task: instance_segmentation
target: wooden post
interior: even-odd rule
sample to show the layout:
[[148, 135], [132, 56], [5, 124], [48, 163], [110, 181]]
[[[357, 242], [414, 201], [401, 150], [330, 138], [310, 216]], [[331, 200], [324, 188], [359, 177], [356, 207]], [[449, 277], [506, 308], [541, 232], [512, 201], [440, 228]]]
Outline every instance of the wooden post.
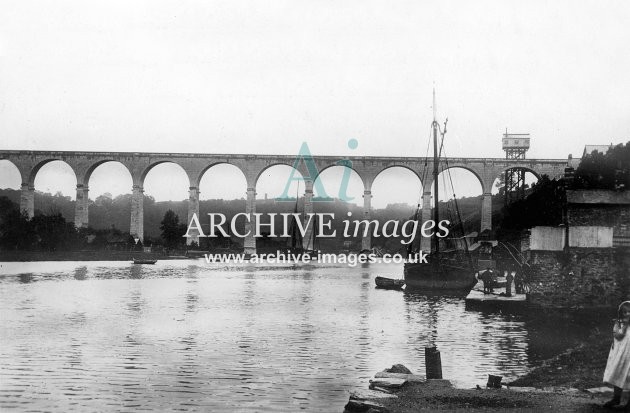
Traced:
[[436, 347], [425, 347], [425, 356], [426, 378], [429, 379], [442, 379], [442, 375], [441, 356], [439, 352]]

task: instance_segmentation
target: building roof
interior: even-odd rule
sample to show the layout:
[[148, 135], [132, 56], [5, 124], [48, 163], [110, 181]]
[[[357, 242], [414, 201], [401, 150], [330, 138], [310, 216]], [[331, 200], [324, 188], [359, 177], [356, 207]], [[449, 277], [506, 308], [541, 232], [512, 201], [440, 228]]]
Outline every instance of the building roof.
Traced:
[[604, 154], [610, 149], [614, 147], [612, 143], [608, 145], [585, 145], [584, 150], [582, 157], [589, 155], [596, 151], [601, 153]]

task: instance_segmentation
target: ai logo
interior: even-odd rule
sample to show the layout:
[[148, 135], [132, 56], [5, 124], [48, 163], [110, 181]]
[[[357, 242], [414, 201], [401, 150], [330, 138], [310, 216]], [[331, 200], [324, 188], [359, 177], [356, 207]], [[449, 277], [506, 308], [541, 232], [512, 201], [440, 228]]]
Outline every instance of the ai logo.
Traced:
[[[284, 190], [281, 196], [276, 198], [277, 201], [295, 201], [289, 197], [288, 194], [290, 186], [293, 181], [309, 181], [313, 182], [314, 196], [312, 202], [332, 201], [333, 199], [327, 195], [321, 178], [317, 179], [320, 173], [314, 161], [306, 142], [303, 142], [298, 154], [295, 159], [291, 173], [288, 179]], [[341, 159], [336, 162], [336, 166], [345, 166], [339, 189], [338, 198], [343, 201], [350, 201], [355, 198], [347, 195], [348, 184], [351, 173], [352, 161], [348, 159]], [[306, 175], [301, 177], [296, 177], [295, 172], [299, 170], [300, 162], [304, 162]], [[358, 147], [358, 142], [355, 138], [348, 141], [348, 147], [353, 150]]]

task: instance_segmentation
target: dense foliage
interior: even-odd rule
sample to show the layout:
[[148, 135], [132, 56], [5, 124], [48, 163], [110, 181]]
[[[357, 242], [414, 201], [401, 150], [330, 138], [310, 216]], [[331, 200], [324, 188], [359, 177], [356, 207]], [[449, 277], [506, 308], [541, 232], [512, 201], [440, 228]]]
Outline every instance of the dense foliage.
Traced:
[[573, 188], [578, 189], [603, 189], [618, 190], [630, 188], [630, 142], [624, 144], [620, 144], [611, 148], [605, 153], [601, 153], [596, 151], [583, 157], [575, 173], [575, 180]]
[[[81, 248], [85, 239], [71, 222], [67, 222], [60, 213], [48, 215], [38, 215], [30, 219], [12, 205], [9, 210], [3, 210], [0, 220], [0, 247], [6, 249], [37, 250], [52, 251], [69, 250]], [[1, 202], [6, 206], [6, 198]]]
[[531, 194], [525, 199], [513, 203], [502, 211], [502, 221], [496, 237], [500, 238], [510, 232], [538, 226], [556, 226], [562, 224], [563, 214], [563, 209], [565, 202], [565, 189], [590, 189], [627, 190], [630, 186], [630, 142], [612, 147], [604, 154], [596, 151], [583, 157], [576, 171], [573, 182], [562, 180], [550, 180], [547, 176], [543, 176], [541, 180], [533, 185]]
[[[130, 211], [131, 198], [127, 195], [112, 197], [106, 194], [89, 201], [89, 229], [82, 229], [83, 241], [88, 237], [87, 245], [80, 248], [126, 250], [140, 246], [129, 236]], [[170, 244], [170, 248], [182, 246], [185, 240], [182, 236], [176, 243], [174, 236], [167, 241], [162, 235], [162, 225], [166, 212], [170, 210], [179, 217], [187, 217], [187, 201], [156, 202], [153, 198], [144, 196], [144, 212], [145, 246], [156, 246]], [[54, 195], [36, 192], [35, 209], [36, 216], [61, 214], [67, 221], [74, 221], [74, 201], [59, 194]], [[336, 219], [332, 221], [332, 229], [339, 233], [343, 232], [343, 219], [348, 218], [348, 212], [352, 213], [350, 220], [363, 218], [362, 207], [336, 200], [330, 202], [314, 202], [314, 211], [333, 213]], [[219, 212], [225, 215], [228, 225], [234, 215], [245, 211], [245, 199], [236, 200], [201, 200], [200, 205], [200, 214], [199, 218], [203, 228], [208, 228], [208, 212]], [[390, 204], [386, 208], [373, 210], [371, 218], [383, 222], [394, 219], [402, 222], [413, 215], [415, 208], [406, 204]], [[466, 217], [467, 232], [477, 231], [479, 227], [479, 197], [462, 198], [459, 202], [462, 215]], [[271, 212], [293, 212], [295, 208], [295, 200], [284, 202], [262, 199], [257, 201], [257, 212], [265, 214]], [[18, 211], [19, 191], [7, 189], [0, 191], [0, 222], [3, 215], [12, 210]], [[7, 224], [16, 226], [14, 233], [24, 233], [18, 249], [37, 248], [37, 243], [30, 241], [26, 229], [32, 227], [19, 227], [25, 223], [12, 216]], [[334, 250], [343, 247], [345, 241], [352, 241], [352, 249], [360, 248], [360, 237], [350, 239], [334, 238], [324, 239], [319, 247]], [[201, 248], [225, 248], [234, 245], [230, 239], [200, 238]], [[381, 238], [373, 239], [373, 245], [393, 251], [401, 246], [398, 239]], [[267, 242], [274, 248], [282, 247], [283, 239], [257, 240], [261, 247]], [[185, 223], [178, 218], [179, 235], [183, 235], [186, 230]], [[244, 229], [244, 219], [237, 220], [237, 230], [242, 233]], [[282, 228], [282, 217], [276, 216], [275, 228]], [[448, 205], [441, 203], [444, 218], [448, 216], [447, 211]], [[298, 211], [302, 210], [302, 199], [299, 200]], [[15, 248], [15, 242], [10, 242], [11, 248]]]
[[161, 236], [164, 241], [164, 245], [169, 249], [173, 249], [185, 243], [185, 239], [183, 236], [186, 232], [186, 224], [180, 224], [178, 215], [173, 212], [170, 208], [165, 214], [160, 226], [161, 232], [162, 230]]
[[565, 200], [565, 193], [564, 182], [557, 180], [551, 180], [544, 174], [541, 179], [532, 186], [532, 191], [527, 198], [511, 203], [508, 207], [503, 209], [503, 215], [501, 224], [496, 237], [500, 238], [507, 233], [513, 231], [518, 231], [536, 226], [556, 226], [562, 224], [563, 214], [562, 212]]

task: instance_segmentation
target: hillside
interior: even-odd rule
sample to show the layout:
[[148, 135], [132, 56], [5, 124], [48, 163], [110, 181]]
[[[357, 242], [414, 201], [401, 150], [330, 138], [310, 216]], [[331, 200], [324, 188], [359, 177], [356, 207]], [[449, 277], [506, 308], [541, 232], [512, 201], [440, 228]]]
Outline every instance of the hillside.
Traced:
[[[89, 213], [90, 228], [97, 230], [108, 230], [114, 228], [124, 233], [128, 233], [130, 225], [131, 194], [112, 197], [106, 194], [90, 200]], [[187, 220], [188, 200], [157, 202], [150, 196], [144, 196], [144, 227], [146, 240], [160, 238], [160, 224], [166, 212], [171, 208], [179, 217], [181, 223]], [[35, 215], [51, 215], [59, 213], [69, 222], [74, 222], [74, 200], [58, 194], [35, 192]], [[314, 211], [332, 213], [336, 216], [331, 227], [339, 233], [343, 232], [343, 220], [364, 219], [361, 207], [338, 200], [327, 202], [314, 202]], [[211, 212], [224, 214], [228, 221], [236, 214], [245, 211], [245, 199], [231, 200], [200, 200], [200, 221], [207, 229], [208, 221], [207, 213]], [[480, 220], [481, 197], [462, 198], [458, 203], [466, 232], [479, 231]], [[407, 204], [390, 204], [385, 208], [372, 210], [372, 218], [382, 223], [388, 220], [406, 220], [413, 216], [414, 207]], [[296, 202], [278, 202], [272, 199], [257, 200], [256, 209], [258, 213], [271, 213], [294, 212]], [[399, 239], [378, 238], [373, 240], [373, 246], [385, 247], [388, 251], [401, 249]], [[440, 203], [441, 218], [456, 221], [453, 203]], [[0, 197], [6, 197], [17, 206], [20, 198], [20, 190], [1, 189]], [[502, 203], [497, 196], [493, 201], [496, 222]], [[352, 240], [352, 248], [360, 248], [360, 236]], [[275, 222], [276, 228], [282, 228], [281, 216], [277, 216]], [[299, 200], [298, 210], [302, 210], [302, 200]], [[321, 240], [328, 243], [334, 242], [330, 240]], [[242, 223], [238, 227], [242, 231]], [[352, 215], [348, 216], [349, 211]]]

